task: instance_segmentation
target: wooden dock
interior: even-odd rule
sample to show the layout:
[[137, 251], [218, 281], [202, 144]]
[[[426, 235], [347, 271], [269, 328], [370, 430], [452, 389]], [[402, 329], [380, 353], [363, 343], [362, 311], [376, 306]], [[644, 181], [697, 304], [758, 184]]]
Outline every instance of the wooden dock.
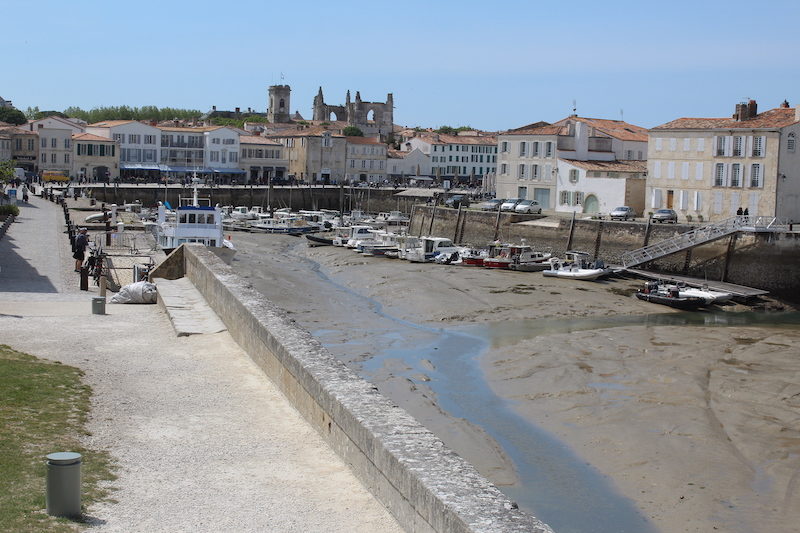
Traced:
[[648, 279], [661, 280], [674, 283], [681, 282], [688, 286], [697, 287], [707, 286], [711, 290], [731, 293], [735, 297], [747, 299], [765, 295], [768, 294], [768, 291], [740, 285], [720, 281], [710, 280], [706, 280], [692, 277], [657, 273], [634, 268], [627, 268], [620, 267], [619, 271], [626, 272]]

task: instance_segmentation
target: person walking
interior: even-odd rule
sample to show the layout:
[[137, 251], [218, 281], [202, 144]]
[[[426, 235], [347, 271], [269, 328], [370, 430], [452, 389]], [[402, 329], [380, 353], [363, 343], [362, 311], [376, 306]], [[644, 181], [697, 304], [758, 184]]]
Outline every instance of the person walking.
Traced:
[[73, 257], [75, 260], [75, 272], [79, 272], [85, 259], [85, 251], [88, 245], [87, 228], [81, 228], [75, 239]]

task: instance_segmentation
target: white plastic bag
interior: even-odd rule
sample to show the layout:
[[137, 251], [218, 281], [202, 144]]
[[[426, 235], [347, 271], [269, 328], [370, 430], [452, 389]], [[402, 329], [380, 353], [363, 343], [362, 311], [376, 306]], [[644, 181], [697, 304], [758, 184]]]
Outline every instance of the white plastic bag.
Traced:
[[123, 286], [118, 293], [113, 296], [110, 301], [112, 303], [132, 303], [136, 304], [143, 303], [156, 303], [157, 297], [157, 290], [155, 285], [146, 281], [138, 282]]

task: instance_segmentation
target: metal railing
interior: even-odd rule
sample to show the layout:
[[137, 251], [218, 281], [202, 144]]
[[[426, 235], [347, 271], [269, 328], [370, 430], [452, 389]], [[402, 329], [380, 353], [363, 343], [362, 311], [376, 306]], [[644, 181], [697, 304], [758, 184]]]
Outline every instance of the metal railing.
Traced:
[[707, 224], [671, 238], [633, 251], [625, 252], [622, 256], [622, 262], [624, 267], [628, 268], [677, 252], [718, 239], [739, 231], [769, 231], [778, 229], [785, 225], [775, 217], [761, 216], [746, 216], [742, 215], [732, 217], [716, 223]]

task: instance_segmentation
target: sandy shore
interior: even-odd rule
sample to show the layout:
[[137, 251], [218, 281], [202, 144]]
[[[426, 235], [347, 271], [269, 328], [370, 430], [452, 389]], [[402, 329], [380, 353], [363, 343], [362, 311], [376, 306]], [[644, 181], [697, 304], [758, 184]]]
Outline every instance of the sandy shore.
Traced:
[[[535, 340], [501, 339], [483, 354], [481, 362], [487, 380], [497, 395], [510, 400], [518, 414], [555, 435], [611, 480], [662, 531], [795, 531], [800, 519], [800, 392], [800, 328], [747, 326], [738, 327], [630, 325], [622, 327], [541, 334]], [[637, 315], [670, 312], [629, 296], [641, 282], [631, 279], [589, 283], [544, 278], [539, 274], [424, 264], [365, 257], [336, 247], [309, 248], [293, 237], [239, 234], [234, 237], [240, 251], [233, 266], [270, 300], [283, 307], [302, 325], [333, 345], [347, 346], [336, 355], [355, 365], [367, 360], [376, 352], [367, 333], [382, 325], [366, 310], [377, 310], [398, 319], [426, 325], [458, 325], [540, 319]], [[404, 407], [499, 486], [516, 483], [514, 468], [499, 446], [479, 429], [448, 416], [437, 407], [435, 395], [425, 387], [425, 373], [411, 381], [387, 364], [370, 376], [384, 393]], [[414, 346], [414, 330], [408, 330], [401, 342]], [[728, 311], [745, 310], [740, 306], [729, 306]]]

